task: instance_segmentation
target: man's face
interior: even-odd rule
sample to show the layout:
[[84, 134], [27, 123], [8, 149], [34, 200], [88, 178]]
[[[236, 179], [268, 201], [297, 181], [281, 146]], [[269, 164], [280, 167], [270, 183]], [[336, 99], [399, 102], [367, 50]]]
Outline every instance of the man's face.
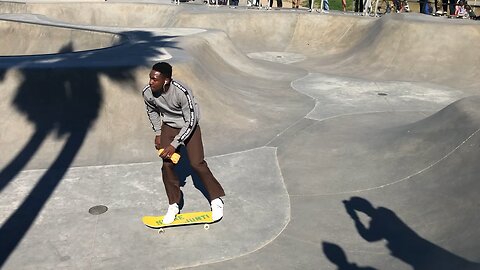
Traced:
[[167, 79], [166, 77], [159, 72], [152, 69], [149, 75], [149, 85], [153, 93], [154, 92], [159, 92], [163, 91], [163, 87], [165, 82]]

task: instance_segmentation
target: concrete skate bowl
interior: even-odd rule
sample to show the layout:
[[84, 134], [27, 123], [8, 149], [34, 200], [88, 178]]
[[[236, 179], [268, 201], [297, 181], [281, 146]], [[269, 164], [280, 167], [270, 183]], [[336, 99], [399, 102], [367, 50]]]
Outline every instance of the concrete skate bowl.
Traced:
[[[308, 112], [305, 101], [312, 106], [313, 102], [307, 97], [290, 89], [290, 81], [305, 72], [290, 68], [271, 69], [268, 65], [254, 64], [233, 47], [229, 47], [227, 36], [223, 33], [214, 31], [202, 34], [198, 29], [138, 29], [103, 26], [91, 31], [103, 32], [107, 29], [121, 37], [122, 43], [107, 49], [82, 51], [65, 51], [60, 48], [58, 53], [25, 56], [23, 52], [16, 52], [17, 56], [2, 57], [2, 113], [6, 116], [1, 123], [8, 132], [2, 133], [2, 169], [0, 174], [2, 195], [2, 234], [1, 264], [7, 269], [30, 267], [48, 268], [58, 263], [67, 268], [118, 267], [137, 268], [137, 258], [144, 268], [158, 266], [157, 256], [161, 256], [162, 268], [186, 266], [215, 262], [249, 253], [267, 244], [281, 232], [288, 221], [289, 206], [288, 198], [275, 155], [275, 149], [264, 145], [273, 137]], [[207, 236], [198, 231], [183, 230], [183, 236], [197, 238], [189, 243], [192, 257], [182, 263], [177, 260], [175, 255], [179, 248], [185, 248], [185, 238], [168, 236], [166, 249], [157, 248], [147, 253], [143, 247], [155, 245], [155, 232], [147, 229], [140, 222], [141, 215], [162, 211], [159, 206], [168, 204], [163, 197], [159, 200], [159, 169], [161, 165], [152, 144], [153, 135], [146, 118], [141, 92], [147, 81], [150, 66], [163, 57], [174, 57], [175, 78], [182, 79], [197, 88], [196, 95], [203, 107], [202, 114], [206, 120], [202, 124], [209, 163], [218, 168], [215, 173], [222, 181], [225, 188], [233, 193], [230, 209], [232, 219], [221, 222], [227, 226], [217, 229], [216, 237]], [[20, 14], [18, 23], [8, 14], [13, 30], [16, 24], [30, 23], [33, 32], [39, 22], [68, 31], [92, 29], [36, 14]], [[100, 222], [101, 233], [94, 229], [99, 220], [88, 216], [88, 209], [99, 197], [113, 212], [122, 211]], [[205, 198], [190, 185], [182, 189], [190, 202], [184, 211], [205, 211]], [[263, 213], [261, 218], [251, 221], [248, 226], [242, 226], [240, 220], [257, 207], [255, 202], [278, 208]], [[265, 179], [255, 192], [242, 192], [242, 185], [252, 185], [256, 179], [242, 175], [246, 170]], [[107, 243], [120, 240], [116, 232], [120, 221], [124, 227], [133, 229], [127, 236], [128, 242], [136, 246]], [[238, 57], [232, 59], [224, 58], [207, 44], [225, 40], [225, 52], [237, 53]], [[247, 76], [258, 72], [255, 88], [237, 75]], [[87, 239], [92, 232], [93, 248], [85, 249], [78, 239]], [[38, 251], [38, 247], [46, 238], [57, 248]], [[58, 257], [50, 250], [69, 249], [66, 256]], [[286, 109], [290, 112], [283, 122], [275, 121]], [[124, 256], [130, 250], [136, 250], [135, 261]], [[251, 129], [263, 129], [265, 134], [253, 136]], [[263, 89], [274, 86], [277, 93], [267, 94]], [[285, 78], [272, 84], [268, 76]], [[41, 234], [34, 237], [26, 235], [34, 229]], [[25, 255], [35, 257], [25, 266]], [[219, 134], [218, 125], [230, 124]], [[105, 186], [106, 182], [110, 187], [120, 187], [119, 192]], [[7, 31], [6, 40], [9, 33], [18, 34], [22, 31]], [[98, 242], [100, 235], [110, 240]], [[182, 171], [182, 178], [191, 176]], [[252, 162], [261, 166], [247, 166]], [[82, 227], [80, 234], [73, 231]], [[269, 195], [260, 195], [268, 189]], [[106, 265], [103, 260], [113, 260]], [[244, 110], [247, 103], [251, 110]], [[158, 49], [169, 50], [170, 54]], [[196, 57], [203, 54], [205, 59]]]
[[73, 29], [26, 23], [22, 23], [7, 21], [0, 21], [0, 33], [4, 40], [4, 44], [0, 49], [0, 56], [10, 56], [48, 54], [52, 54], [60, 52], [73, 52], [99, 49], [116, 45], [120, 42], [120, 36], [110, 33], [89, 31], [77, 29]]
[[[220, 9], [216, 12], [200, 12], [194, 9], [148, 4], [110, 3], [90, 3], [87, 7], [81, 3], [30, 4], [15, 4], [3, 5], [3, 12], [43, 14], [50, 18], [82, 25], [92, 25], [134, 27], [200, 27], [206, 29], [217, 29], [225, 32], [237, 48], [246, 53], [261, 52], [292, 52], [309, 57], [301, 65], [311, 71], [332, 72], [338, 75], [356, 76], [378, 80], [430, 81], [443, 85], [478, 88], [478, 84], [470, 79], [477, 76], [476, 69], [479, 59], [472, 45], [478, 42], [478, 25], [469, 21], [437, 20], [411, 14], [407, 16], [400, 14], [383, 17], [377, 20], [370, 18], [360, 18], [352, 16], [324, 16], [319, 19], [318, 14], [283, 12], [262, 13], [254, 11], [248, 12]], [[458, 62], [467, 67], [453, 76], [443, 70]], [[448, 41], [438, 32], [449, 33]], [[461, 52], [460, 61], [458, 54], [451, 52]], [[109, 16], [104, 15], [107, 8]], [[125, 16], [127, 9], [129, 14]]]
[[[66, 267], [133, 268], [158, 266], [160, 260], [163, 268], [195, 266], [199, 268], [328, 269], [477, 269], [480, 258], [477, 199], [479, 105], [478, 92], [478, 56], [471, 45], [479, 41], [479, 25], [443, 20], [425, 20], [416, 16], [386, 16], [379, 19], [337, 15], [322, 16], [315, 14], [163, 6], [150, 4], [105, 3], [79, 4], [31, 4], [2, 6], [10, 12], [42, 15], [52, 20], [81, 26], [122, 27], [150, 28], [167, 27], [174, 29], [197, 27], [210, 31], [182, 36], [170, 34], [166, 48], [171, 55], [175, 76], [193, 88], [202, 108], [202, 130], [209, 164], [226, 186], [228, 197], [226, 217], [219, 225], [215, 235], [183, 230], [183, 236], [167, 236], [168, 250], [141, 252], [145, 247], [159, 244], [137, 225], [134, 215], [155, 207], [161, 189], [138, 179], [158, 179], [158, 171], [151, 171], [152, 164], [158, 167], [151, 145], [152, 136], [145, 119], [143, 103], [136, 102], [152, 61], [147, 58], [127, 66], [88, 69], [84, 67], [49, 71], [7, 68], [2, 75], [2, 114], [8, 116], [2, 125], [2, 150], [2, 164], [21, 164], [22, 158], [29, 161], [25, 169], [50, 169], [59, 154], [74, 160], [55, 167], [69, 169], [63, 177], [46, 172], [58, 180], [58, 190], [45, 207], [54, 209], [65, 197], [74, 195], [73, 208], [61, 207], [69, 218], [79, 214], [88, 202], [101, 198], [115, 210], [114, 215], [93, 220], [83, 217], [89, 230], [99, 221], [94, 256], [76, 243], [76, 238], [92, 236], [59, 229], [40, 215], [32, 237], [23, 237], [25, 244], [12, 253], [6, 267], [14, 268], [48, 235], [51, 243], [63, 256], [48, 254], [32, 261], [46, 268], [54, 264]], [[50, 118], [82, 110], [72, 102], [35, 120], [39, 112], [20, 102], [25, 90], [40, 85], [56, 89], [66, 95], [85, 89], [94, 89], [80, 96], [81, 104], [96, 108], [74, 116], [76, 125], [70, 125], [71, 119]], [[270, 217], [242, 227], [233, 214], [255, 212]], [[448, 73], [458, 56], [446, 52], [457, 50], [464, 52], [462, 72]], [[75, 78], [54, 84], [38, 79], [47, 74], [50, 79], [77, 74]], [[19, 182], [34, 178], [37, 171], [26, 170], [19, 173]], [[118, 220], [126, 225], [121, 237], [111, 231], [118, 227]], [[34, 152], [27, 147], [34, 142], [45, 144]], [[187, 199], [202, 201], [186, 188]], [[177, 250], [189, 258], [179, 264]], [[291, 55], [298, 57], [287, 65], [281, 62]], [[449, 37], [436, 35], [443, 31], [449, 32]], [[54, 229], [62, 231], [61, 237], [55, 236]], [[18, 183], [17, 190], [29, 190]], [[64, 229], [70, 223], [60, 219]], [[128, 259], [125, 254], [134, 256], [140, 260]], [[187, 248], [181, 241], [192, 243]], [[25, 138], [25, 131], [34, 138]], [[262, 209], [256, 207], [260, 198]]]

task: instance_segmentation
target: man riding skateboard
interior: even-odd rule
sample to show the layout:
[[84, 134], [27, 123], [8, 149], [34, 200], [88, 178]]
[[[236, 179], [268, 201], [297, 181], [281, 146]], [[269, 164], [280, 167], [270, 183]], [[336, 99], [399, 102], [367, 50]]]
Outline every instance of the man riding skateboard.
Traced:
[[180, 210], [179, 205], [182, 198], [179, 179], [174, 170], [175, 165], [170, 159], [174, 153], [178, 153], [181, 146], [186, 148], [192, 169], [198, 174], [208, 193], [212, 210], [212, 218], [215, 222], [223, 217], [223, 202], [220, 197], [225, 196], [223, 188], [213, 175], [204, 159], [203, 145], [200, 127], [198, 123], [200, 114], [198, 106], [191, 91], [179, 82], [172, 79], [172, 66], [164, 61], [153, 65], [152, 69], [149, 74], [149, 83], [143, 90], [143, 96], [146, 106], [147, 115], [155, 133], [155, 146], [156, 150], [163, 149], [159, 155], [163, 159], [162, 172], [162, 177], [169, 203], [167, 212], [163, 220], [164, 225], [172, 223]]

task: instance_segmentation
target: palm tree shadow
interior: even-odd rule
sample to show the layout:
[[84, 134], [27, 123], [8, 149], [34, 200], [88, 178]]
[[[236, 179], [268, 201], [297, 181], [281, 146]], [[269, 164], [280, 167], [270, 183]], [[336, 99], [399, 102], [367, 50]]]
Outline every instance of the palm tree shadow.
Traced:
[[[71, 165], [82, 146], [91, 127], [96, 120], [103, 103], [104, 94], [100, 82], [100, 76], [104, 75], [117, 82], [135, 83], [134, 71], [137, 66], [151, 64], [150, 59], [159, 56], [158, 47], [175, 48], [175, 41], [170, 41], [170, 37], [154, 36], [151, 32], [137, 31], [130, 31], [123, 34], [136, 38], [138, 45], [130, 44], [120, 45], [112, 49], [91, 51], [83, 53], [68, 53], [73, 51], [72, 44], [67, 44], [59, 51], [63, 54], [55, 55], [58, 60], [53, 64], [35, 63], [34, 59], [27, 67], [19, 69], [24, 79], [18, 88], [12, 103], [12, 107], [22, 114], [34, 125], [35, 129], [29, 140], [22, 149], [0, 172], [0, 192], [22, 171], [38, 150], [47, 137], [53, 135], [59, 140], [65, 140], [62, 148], [52, 163], [38, 180], [31, 191], [24, 199], [20, 206], [9, 216], [0, 228], [0, 238], [2, 242], [0, 246], [0, 269], [2, 267], [28, 231]], [[136, 57], [134, 62], [130, 64], [123, 62], [119, 65], [112, 63], [87, 66], [88, 63], [97, 63], [101, 60], [111, 56], [112, 52], [119, 54], [129, 52], [135, 52]], [[7, 69], [16, 67], [13, 65], [0, 70], [0, 79], [4, 80]], [[19, 57], [18, 62], [24, 66], [29, 57]]]
[[[410, 265], [415, 269], [422, 270], [443, 270], [460, 269], [469, 270], [480, 269], [480, 264], [469, 261], [446, 250], [428, 241], [420, 236], [403, 222], [392, 210], [382, 207], [375, 208], [370, 202], [363, 198], [357, 197], [353, 197], [349, 200], [343, 202], [347, 212], [351, 217], [360, 236], [369, 242], [379, 241], [383, 239], [387, 241], [387, 246], [390, 250], [392, 255]], [[366, 214], [370, 219], [368, 228], [360, 219], [357, 212]]]
[[360, 267], [355, 264], [356, 263], [349, 263], [347, 259], [346, 255], [342, 248], [332, 243], [327, 242], [323, 242], [322, 245], [323, 251], [327, 258], [339, 268], [336, 269], [341, 270], [376, 270], [375, 268], [369, 267]]

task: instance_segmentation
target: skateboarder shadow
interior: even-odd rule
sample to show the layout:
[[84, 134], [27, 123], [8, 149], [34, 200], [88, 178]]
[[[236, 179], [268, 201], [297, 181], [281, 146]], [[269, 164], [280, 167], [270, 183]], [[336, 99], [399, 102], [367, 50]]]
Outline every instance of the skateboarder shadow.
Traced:
[[[178, 163], [174, 168], [174, 170], [178, 177], [180, 182], [180, 187], [185, 187], [187, 180], [188, 176], [191, 176], [194, 187], [201, 192], [204, 197], [209, 201], [209, 194], [200, 178], [191, 167], [190, 162], [187, 151], [186, 151], [185, 147], [180, 147], [180, 153], [181, 157]], [[181, 210], [184, 205], [183, 195], [179, 206]]]
[[[423, 238], [405, 224], [394, 212], [387, 208], [381, 207], [374, 208], [372, 204], [365, 199], [358, 197], [353, 197], [347, 201], [343, 201], [347, 212], [351, 217], [360, 236], [369, 242], [379, 241], [385, 239], [392, 255], [413, 267], [413, 269], [424, 270], [435, 270], [470, 269], [468, 270], [480, 269], [480, 264], [469, 261], [446, 250], [434, 244]], [[371, 219], [367, 227], [358, 216], [358, 212], [366, 214]]]
[[323, 250], [324, 253], [329, 260], [336, 265], [338, 270], [376, 270], [375, 268], [369, 267], [362, 267], [358, 266], [354, 263], [349, 263], [347, 259], [346, 255], [342, 248], [332, 243], [327, 242], [323, 242], [322, 244]]

